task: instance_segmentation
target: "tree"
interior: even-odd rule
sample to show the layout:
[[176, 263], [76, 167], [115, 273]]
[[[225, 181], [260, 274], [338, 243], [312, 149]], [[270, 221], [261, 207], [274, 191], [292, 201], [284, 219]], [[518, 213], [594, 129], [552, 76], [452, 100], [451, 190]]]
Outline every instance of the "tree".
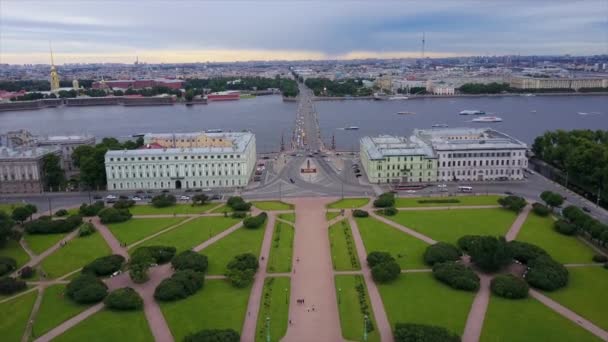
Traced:
[[576, 226], [563, 219], [554, 222], [554, 229], [558, 232], [565, 235], [574, 235], [576, 232]]
[[367, 211], [359, 209], [355, 209], [354, 211], [353, 209], [353, 217], [364, 218], [369, 216], [369, 213]]
[[438, 280], [456, 289], [475, 292], [479, 289], [479, 277], [469, 268], [461, 264], [454, 262], [446, 262], [442, 263], [437, 263], [432, 267], [433, 276]]
[[398, 277], [401, 272], [400, 266], [394, 261], [389, 261], [382, 263], [378, 264], [371, 268], [372, 277], [375, 282], [384, 283], [394, 280]]
[[188, 335], [184, 338], [184, 342], [240, 342], [240, 337], [239, 333], [232, 329], [227, 329], [223, 330], [217, 329], [205, 329]]
[[473, 262], [484, 271], [489, 272], [494, 272], [509, 264], [512, 259], [512, 253], [507, 244], [506, 240], [502, 237], [481, 236], [473, 245], [468, 248], [468, 254], [470, 255]]
[[192, 205], [195, 206], [199, 205], [200, 206], [205, 205], [208, 200], [209, 199], [207, 195], [203, 194], [197, 194], [192, 197]]
[[131, 265], [129, 269], [129, 275], [133, 282], [139, 284], [144, 283], [149, 280], [148, 272], [149, 266], [148, 264], [144, 263], [136, 263]]
[[396, 323], [394, 333], [395, 342], [461, 342], [461, 337], [442, 327], [428, 325], [408, 323]]
[[508, 246], [514, 259], [522, 263], [526, 264], [531, 261], [541, 256], [546, 256], [549, 254], [543, 249], [533, 244], [528, 243], [514, 240], [509, 242], [508, 241]]
[[561, 206], [563, 203], [563, 198], [560, 194], [549, 191], [543, 191], [540, 196], [543, 201], [550, 207], [553, 208]]
[[181, 270], [176, 272], [169, 278], [163, 280], [156, 288], [154, 294], [154, 298], [163, 301], [171, 301], [185, 298], [192, 295], [203, 287], [204, 279], [204, 274], [191, 270]]
[[530, 268], [525, 277], [527, 282], [532, 286], [547, 291], [554, 291], [567, 285], [569, 276], [567, 268], [553, 260], [550, 256], [546, 255], [544, 256], [540, 256], [528, 262], [528, 267]]
[[14, 222], [12, 218], [6, 213], [4, 211], [0, 210], [0, 247], [2, 247], [8, 238], [11, 236], [12, 228], [14, 226]]
[[133, 216], [128, 209], [105, 208], [98, 213], [102, 223], [106, 224], [107, 223], [114, 223], [123, 222], [128, 220]]
[[243, 198], [238, 196], [231, 196], [227, 201], [227, 205], [231, 208], [236, 211], [249, 211], [251, 207], [251, 203], [247, 202], [245, 202]]
[[186, 91], [185, 95], [185, 99], [188, 103], [189, 102], [193, 101], [194, 97], [194, 93], [192, 89], [190, 89]]
[[537, 215], [540, 216], [545, 217], [549, 215], [551, 211], [548, 207], [540, 203], [533, 203], [532, 208], [533, 212]]
[[82, 274], [71, 281], [66, 287], [66, 295], [77, 303], [84, 304], [96, 303], [102, 301], [107, 295], [107, 286], [100, 280], [93, 275], [89, 274]]
[[170, 194], [162, 194], [156, 196], [152, 198], [152, 205], [157, 208], [169, 207], [175, 205], [176, 203], [176, 197]]
[[508, 209], [514, 211], [518, 213], [525, 207], [527, 203], [525, 199], [521, 197], [517, 196], [509, 196], [498, 199], [498, 202], [503, 208]]
[[506, 298], [511, 299], [517, 299], [526, 298], [528, 295], [529, 287], [527, 283], [523, 280], [510, 274], [508, 275], [498, 275], [492, 279], [491, 284], [491, 290], [495, 295]]
[[10, 295], [23, 290], [27, 287], [26, 282], [12, 277], [2, 277], [0, 280], [0, 295]]
[[5, 275], [11, 272], [16, 269], [17, 265], [17, 264], [16, 260], [10, 257], [0, 256], [0, 277]]
[[393, 193], [388, 192], [382, 194], [373, 202], [373, 206], [377, 208], [381, 208], [394, 207], [395, 203], [395, 198]]
[[235, 256], [229, 263], [228, 262], [226, 276], [233, 286], [241, 288], [245, 287], [249, 285], [253, 282], [253, 278], [259, 266], [259, 264], [256, 256], [250, 253], [246, 253]]
[[372, 268], [377, 265], [388, 262], [395, 261], [395, 259], [387, 252], [375, 251], [371, 251], [373, 252], [369, 253], [366, 259], [368, 264], [370, 268]]
[[132, 288], [128, 287], [116, 289], [112, 292], [105, 298], [104, 303], [107, 307], [111, 309], [124, 311], [127, 310], [137, 310], [143, 308], [143, 301], [139, 294]]
[[11, 216], [13, 220], [18, 222], [21, 224], [29, 217], [31, 216], [30, 212], [27, 208], [23, 207], [16, 207], [13, 211]]
[[443, 242], [438, 242], [428, 247], [425, 251], [423, 258], [426, 264], [432, 266], [437, 263], [440, 263], [448, 261], [455, 261], [459, 260], [462, 254], [460, 250], [455, 246], [451, 244]]
[[64, 172], [60, 165], [61, 162], [60, 157], [54, 154], [48, 154], [43, 157], [43, 163], [42, 170], [44, 177], [46, 187], [51, 189], [53, 188], [57, 189], [64, 185], [66, 180]]
[[28, 203], [24, 206], [29, 212], [30, 213], [29, 217], [31, 220], [31, 216], [37, 212], [38, 211], [36, 206]]
[[254, 229], [261, 227], [263, 225], [267, 218], [267, 216], [266, 212], [263, 212], [255, 216], [251, 216], [246, 218], [243, 222], [243, 224], [245, 228]]
[[187, 250], [175, 256], [171, 261], [172, 266], [176, 270], [183, 270], [190, 269], [199, 272], [203, 273], [207, 271], [208, 265], [208, 260], [206, 256], [202, 255], [190, 250]]
[[122, 266], [126, 259], [123, 256], [114, 254], [112, 255], [101, 257], [94, 260], [88, 264], [83, 267], [82, 273], [88, 273], [92, 274], [96, 276], [107, 276], [121, 269]]

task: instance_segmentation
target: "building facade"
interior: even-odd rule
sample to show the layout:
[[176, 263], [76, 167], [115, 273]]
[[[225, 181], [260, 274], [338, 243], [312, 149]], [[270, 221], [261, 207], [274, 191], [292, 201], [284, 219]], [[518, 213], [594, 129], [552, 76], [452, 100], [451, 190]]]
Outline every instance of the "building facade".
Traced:
[[[256, 162], [256, 148], [255, 135], [249, 132], [229, 133], [206, 133], [198, 132], [179, 134], [146, 134], [143, 139], [146, 143], [142, 149], [132, 150], [108, 151], [105, 156], [105, 162], [108, 190], [171, 189], [216, 188], [230, 188], [246, 186], [254, 170]], [[190, 146], [185, 146], [188, 139]], [[225, 145], [215, 146], [220, 142]]]
[[548, 89], [552, 88], [565, 89], [572, 89], [577, 90], [581, 88], [608, 88], [608, 78], [573, 78], [543, 77], [539, 78], [519, 76], [515, 76], [510, 79], [510, 86], [519, 89]]
[[9, 193], [38, 193], [43, 191], [44, 187], [43, 160], [44, 156], [50, 154], [54, 154], [61, 158], [61, 150], [56, 147], [22, 147], [14, 149], [4, 146], [0, 148], [0, 193], [6, 194]]
[[83, 136], [75, 135], [71, 135], [69, 136], [57, 136], [37, 137], [36, 142], [36, 146], [56, 146], [61, 150], [63, 163], [62, 167], [68, 178], [78, 173], [78, 169], [74, 164], [72, 158], [72, 154], [75, 149], [80, 146], [87, 145], [91, 146], [95, 145], [95, 137], [93, 136], [81, 135]]

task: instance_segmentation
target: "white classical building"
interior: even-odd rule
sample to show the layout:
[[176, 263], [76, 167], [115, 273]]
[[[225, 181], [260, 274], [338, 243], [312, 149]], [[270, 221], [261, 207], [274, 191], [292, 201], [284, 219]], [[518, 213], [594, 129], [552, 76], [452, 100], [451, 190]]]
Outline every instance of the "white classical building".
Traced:
[[489, 128], [438, 128], [425, 130], [415, 130], [413, 139], [431, 146], [438, 159], [437, 176], [438, 181], [451, 181], [462, 180], [473, 181], [496, 180], [519, 180], [524, 178], [524, 170], [527, 166], [528, 162], [526, 155], [527, 145], [520, 141], [508, 135]]
[[135, 150], [122, 150], [108, 151], [105, 156], [105, 162], [108, 190], [162, 189], [221, 188], [242, 187], [247, 185], [255, 166], [256, 160], [256, 148], [255, 135], [248, 132], [212, 133], [197, 132], [195, 133], [163, 134], [145, 134], [144, 139], [144, 148]]
[[44, 155], [53, 154], [61, 158], [61, 150], [57, 147], [53, 146], [45, 147], [35, 147], [23, 146], [15, 148], [0, 146], [0, 193], [38, 193], [43, 191], [44, 187], [43, 161]]

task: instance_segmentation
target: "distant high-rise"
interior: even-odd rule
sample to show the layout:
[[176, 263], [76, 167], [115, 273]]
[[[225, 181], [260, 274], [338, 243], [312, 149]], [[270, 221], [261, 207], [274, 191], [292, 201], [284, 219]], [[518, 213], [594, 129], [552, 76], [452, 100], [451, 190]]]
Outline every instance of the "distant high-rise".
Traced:
[[59, 76], [57, 71], [54, 65], [54, 61], [52, 48], [50, 48], [51, 60], [50, 82], [50, 89], [52, 93], [56, 93], [58, 92], [60, 87]]

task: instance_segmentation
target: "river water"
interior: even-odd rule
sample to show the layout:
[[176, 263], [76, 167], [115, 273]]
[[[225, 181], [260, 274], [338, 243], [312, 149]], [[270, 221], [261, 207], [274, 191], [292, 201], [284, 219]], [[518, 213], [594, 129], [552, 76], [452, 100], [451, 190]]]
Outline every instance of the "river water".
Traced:
[[[608, 129], [608, 96], [515, 96], [511, 97], [485, 97], [433, 98], [393, 101], [354, 100], [350, 101], [321, 101], [315, 102], [323, 138], [328, 146], [334, 134], [338, 149], [358, 149], [359, 138], [366, 135], [389, 134], [408, 135], [416, 128], [429, 128], [434, 124], [447, 124], [451, 127], [490, 126], [509, 134], [531, 145], [535, 137], [548, 130], [584, 128], [597, 129]], [[186, 106], [182, 105], [134, 107], [113, 106], [65, 107], [28, 111], [0, 112], [0, 132], [19, 129], [27, 129], [36, 134], [51, 135], [88, 133], [100, 138], [107, 136], [122, 138], [138, 133], [153, 132], [188, 132], [209, 129], [218, 129], [238, 131], [248, 128], [256, 134], [258, 152], [278, 151], [282, 133], [287, 145], [294, 125], [296, 106], [294, 102], [283, 102], [281, 96], [260, 96], [254, 99], [245, 99], [238, 101], [212, 102], [207, 105]], [[457, 114], [464, 109], [478, 109], [502, 117], [504, 121], [500, 123], [471, 123], [472, 116], [463, 116]], [[349, 131], [339, 129], [347, 126], [359, 126], [359, 130]], [[396, 115], [400, 111], [414, 112], [414, 115]]]

